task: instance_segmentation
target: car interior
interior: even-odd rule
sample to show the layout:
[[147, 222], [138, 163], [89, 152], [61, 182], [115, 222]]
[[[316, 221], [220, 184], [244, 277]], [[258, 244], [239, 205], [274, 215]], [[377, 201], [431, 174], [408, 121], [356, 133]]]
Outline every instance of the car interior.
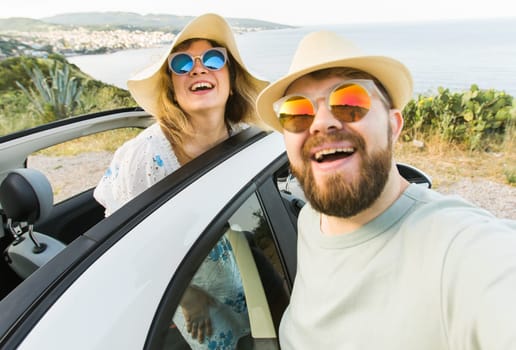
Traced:
[[43, 219], [50, 213], [53, 203], [53, 194], [51, 186], [44, 174], [34, 169], [15, 169], [9, 173], [0, 186], [0, 203], [7, 219], [7, 227], [14, 239], [4, 252], [4, 258], [7, 263], [17, 274], [20, 278], [24, 279], [52, 258], [64, 248], [65, 244], [49, 235], [34, 231], [34, 224]]
[[[3, 282], [0, 288], [0, 299], [6, 295], [33, 272], [55, 256], [77, 237], [105, 217], [103, 209], [93, 198], [91, 190], [77, 196], [74, 201], [67, 201], [57, 206], [53, 205], [53, 192], [50, 184], [46, 176], [38, 170], [29, 168], [12, 169], [0, 184], [0, 204], [1, 208], [0, 223], [0, 248], [3, 253], [3, 260], [0, 267]], [[73, 213], [73, 215], [67, 215], [67, 221], [63, 220], [60, 212]]]

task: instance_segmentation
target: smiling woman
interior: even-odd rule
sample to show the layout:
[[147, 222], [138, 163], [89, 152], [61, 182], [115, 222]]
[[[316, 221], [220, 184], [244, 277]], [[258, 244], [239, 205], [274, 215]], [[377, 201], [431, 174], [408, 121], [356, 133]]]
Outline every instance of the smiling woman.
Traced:
[[[117, 149], [109, 166], [95, 189], [94, 196], [106, 210], [106, 216], [111, 215], [128, 202], [172, 173], [223, 141], [249, 127], [250, 123], [258, 124], [258, 119], [254, 111], [254, 101], [261, 88], [267, 84], [249, 73], [240, 57], [233, 33], [227, 21], [216, 14], [206, 14], [192, 20], [176, 37], [170, 48], [155, 63], [139, 72], [128, 81], [128, 88], [138, 104], [156, 119], [156, 123]], [[173, 317], [173, 326], [177, 328], [192, 349], [208, 349], [221, 342], [232, 348], [250, 331], [246, 306], [243, 298], [242, 285], [228, 241], [223, 236], [200, 266], [198, 273], [182, 297], [180, 305]]]

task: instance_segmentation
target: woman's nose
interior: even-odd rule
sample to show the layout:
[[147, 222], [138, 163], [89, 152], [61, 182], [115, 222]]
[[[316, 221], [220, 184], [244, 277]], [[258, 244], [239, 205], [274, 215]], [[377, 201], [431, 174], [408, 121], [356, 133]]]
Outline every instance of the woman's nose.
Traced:
[[192, 69], [190, 72], [191, 75], [202, 74], [206, 73], [206, 69], [202, 63], [200, 57], [196, 57], [195, 59], [194, 57], [194, 61]]

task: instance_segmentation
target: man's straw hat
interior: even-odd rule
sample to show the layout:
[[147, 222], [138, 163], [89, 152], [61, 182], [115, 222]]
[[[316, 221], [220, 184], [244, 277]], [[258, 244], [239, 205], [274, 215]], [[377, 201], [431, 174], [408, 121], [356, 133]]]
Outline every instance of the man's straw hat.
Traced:
[[289, 85], [297, 79], [311, 72], [327, 68], [342, 67], [348, 67], [361, 70], [370, 74], [379, 80], [385, 87], [393, 103], [393, 108], [402, 109], [412, 97], [413, 91], [413, 82], [409, 70], [400, 62], [392, 58], [381, 56], [369, 56], [349, 41], [332, 32], [320, 31], [309, 34], [302, 39], [296, 51], [287, 75], [272, 83], [261, 92], [256, 103], [259, 116], [270, 126], [281, 133], [283, 129], [273, 109], [273, 103], [282, 97]]
[[266, 86], [268, 82], [258, 79], [250, 73], [244, 64], [237, 47], [234, 35], [230, 26], [224, 18], [215, 14], [208, 13], [197, 17], [188, 23], [176, 37], [171, 45], [163, 54], [159, 60], [141, 71], [127, 81], [127, 86], [133, 97], [141, 107], [152, 115], [156, 115], [158, 110], [158, 101], [159, 91], [164, 88], [160, 83], [158, 73], [162, 66], [168, 64], [167, 59], [172, 50], [178, 45], [189, 39], [196, 38], [201, 38], [215, 41], [226, 48], [249, 76], [251, 83], [256, 86], [259, 91]]

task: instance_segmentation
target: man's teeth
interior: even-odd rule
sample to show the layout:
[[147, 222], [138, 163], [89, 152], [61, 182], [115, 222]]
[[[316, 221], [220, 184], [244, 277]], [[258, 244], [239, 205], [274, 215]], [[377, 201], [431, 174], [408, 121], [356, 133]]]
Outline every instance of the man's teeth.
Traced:
[[193, 84], [190, 89], [192, 90], [190, 91], [195, 91], [200, 90], [209, 89], [213, 88], [213, 85], [209, 83], [205, 82], [198, 82], [200, 83]]
[[325, 156], [332, 155], [339, 153], [343, 153], [350, 154], [354, 152], [354, 148], [350, 147], [346, 147], [348, 148], [340, 148], [328, 149], [322, 150], [314, 154], [314, 157], [316, 161], [322, 161]]

